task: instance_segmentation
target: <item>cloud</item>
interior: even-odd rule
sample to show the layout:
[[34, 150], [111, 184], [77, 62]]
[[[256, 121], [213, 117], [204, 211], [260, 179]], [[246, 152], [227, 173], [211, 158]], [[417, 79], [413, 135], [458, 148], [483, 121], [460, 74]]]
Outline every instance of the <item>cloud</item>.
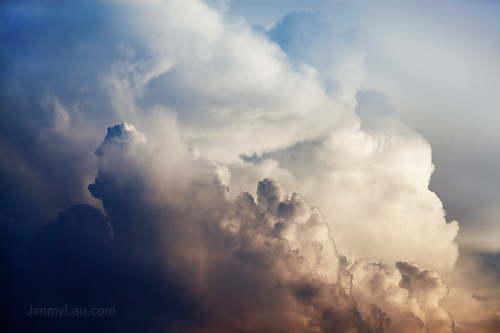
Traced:
[[[418, 262], [428, 268], [449, 270], [456, 259], [457, 251], [453, 241], [457, 231], [456, 224], [446, 224], [440, 201], [427, 188], [432, 166], [429, 146], [424, 139], [403, 124], [371, 132], [363, 131], [367, 119], [360, 120], [346, 104], [334, 96], [328, 96], [315, 70], [294, 67], [290, 62], [297, 61], [298, 55], [284, 53], [279, 46], [243, 24], [225, 22], [222, 14], [195, 0], [181, 3], [152, 4], [138, 8], [129, 3], [123, 7], [136, 13], [127, 20], [130, 44], [117, 38], [115, 56], [119, 60], [101, 71], [93, 84], [110, 97], [108, 102], [93, 106], [104, 110], [104, 120], [115, 119], [132, 123], [149, 135], [149, 148], [160, 147], [165, 140], [176, 140], [227, 166], [231, 172], [240, 176], [232, 179], [231, 186], [235, 195], [242, 191], [253, 191], [254, 183], [266, 177], [274, 177], [293, 190], [302, 193], [314, 205], [322, 207], [337, 243], [342, 252], [356, 259], [370, 254], [375, 260]], [[53, 214], [72, 203], [84, 201], [95, 203], [85, 196], [85, 185], [96, 173], [91, 168], [93, 147], [98, 118], [92, 108], [78, 104], [72, 106], [61, 98], [57, 93], [44, 102], [50, 121], [46, 127], [37, 131], [50, 138], [39, 145], [70, 148], [52, 149], [41, 156], [50, 161], [57, 159], [71, 167], [55, 172], [61, 175], [71, 170], [67, 182], [51, 181], [62, 185], [76, 182], [65, 202], [55, 193], [46, 197], [59, 204], [44, 205], [55, 208]], [[355, 41], [350, 44], [343, 32], [323, 32], [327, 23], [305, 12], [292, 15], [272, 32], [293, 40], [301, 30], [292, 30], [294, 20], [312, 27], [308, 37], [314, 45], [324, 45], [314, 38], [324, 38], [349, 51], [336, 55], [331, 64], [344, 68], [342, 61], [359, 52]], [[360, 92], [358, 112], [377, 104], [377, 95]], [[176, 16], [178, 12], [188, 13], [185, 20], [163, 18]], [[240, 158], [254, 155], [260, 160], [258, 164]], [[26, 169], [31, 173], [41, 167], [27, 163]], [[321, 61], [310, 58], [312, 65], [321, 66]], [[45, 184], [35, 187], [39, 189], [53, 187]], [[120, 25], [126, 25], [123, 20], [113, 17]], [[175, 127], [179, 129], [177, 135], [171, 136]], [[429, 253], [441, 253], [434, 259]], [[187, 24], [192, 19], [198, 24]], [[21, 161], [28, 160], [23, 153]], [[81, 170], [86, 163], [89, 167]]]
[[102, 103], [103, 98], [97, 86], [99, 73], [108, 69], [116, 60], [118, 53], [110, 39], [123, 37], [123, 26], [113, 19], [114, 15], [109, 9], [109, 4], [97, 2], [92, 5], [66, 2], [40, 4], [35, 2], [27, 2], [20, 4], [5, 2], [0, 7], [2, 18], [2, 48], [0, 65], [3, 73], [0, 82], [2, 100], [1, 143], [2, 162], [0, 175], [5, 215], [20, 221], [28, 221], [39, 226], [48, 222], [73, 204], [83, 202], [98, 203], [92, 200], [85, 188], [95, 176], [96, 166], [93, 151], [99, 142], [97, 133], [101, 133], [110, 125], [99, 123], [110, 121]]
[[441, 271], [445, 274], [451, 271], [458, 255], [457, 247], [453, 241], [458, 231], [457, 222], [446, 223], [441, 202], [428, 188], [429, 180], [434, 167], [432, 163], [430, 146], [421, 136], [399, 120], [394, 107], [386, 95], [375, 91], [360, 91], [357, 95], [360, 101], [356, 109], [362, 116], [360, 128], [356, 127], [334, 130], [324, 137], [300, 143], [285, 149], [267, 152], [261, 156], [245, 157], [250, 163], [259, 165], [268, 159], [278, 161], [280, 167], [290, 172], [295, 180], [287, 185], [297, 189], [324, 212], [331, 229], [331, 234], [342, 252], [356, 258], [368, 256], [376, 260], [391, 262], [403, 260]]
[[379, 128], [390, 128], [399, 126], [399, 117], [398, 112], [388, 96], [381, 92], [371, 89], [365, 89], [356, 91], [356, 98], [357, 104], [355, 108], [356, 114], [362, 118], [361, 128], [367, 131]]
[[390, 266], [383, 263], [370, 263], [365, 258], [350, 266], [349, 271], [353, 275], [352, 286], [352, 295], [358, 301], [361, 317], [372, 316], [376, 310], [374, 304], [380, 307], [380, 315], [383, 320], [378, 324], [383, 331], [406, 332], [453, 332], [454, 324], [449, 313], [438, 304], [447, 295], [448, 290], [441, 277], [437, 272], [419, 269], [417, 265], [401, 262], [397, 262], [395, 266]]
[[461, 251], [457, 264], [457, 268], [453, 274], [447, 278], [447, 283], [449, 287], [450, 294], [440, 303], [446, 308], [454, 314], [454, 318], [457, 318], [456, 323], [457, 331], [474, 331], [494, 332], [498, 330], [498, 311], [500, 295], [500, 288], [498, 284], [498, 253], [496, 256], [489, 253], [479, 253], [470, 251]]
[[[174, 295], [193, 303], [199, 323], [186, 324], [181, 317], [172, 317], [171, 325], [181, 325], [189, 330], [197, 330], [198, 325], [208, 331], [217, 330], [334, 331], [343, 332], [347, 330], [401, 332], [402, 327], [429, 329], [445, 333], [452, 324], [451, 318], [437, 303], [448, 291], [437, 273], [419, 269], [414, 265], [399, 262], [396, 266], [369, 263], [366, 259], [357, 262], [347, 270], [341, 267], [338, 253], [323, 216], [316, 208], [311, 208], [299, 193], [290, 194], [281, 184], [270, 179], [259, 181], [255, 200], [249, 193], [242, 193], [233, 201], [227, 195], [228, 187], [221, 177], [221, 165], [186, 150], [169, 155], [172, 150], [147, 151], [145, 136], [131, 125], [123, 124], [109, 128], [104, 141], [96, 152], [100, 159], [99, 175], [89, 188], [93, 195], [101, 199], [114, 235], [112, 240], [118, 251], [111, 260], [128, 263], [124, 267], [143, 268], [146, 280], [157, 274], [166, 289], [179, 288], [180, 294]], [[56, 227], [74, 231], [72, 213], [78, 211], [76, 206], [51, 223], [52, 231], [46, 230], [35, 237], [33, 244], [59, 244], [43, 235], [56, 233]], [[110, 273], [118, 287], [131, 278], [123, 267], [112, 264], [101, 267], [124, 270]], [[101, 231], [94, 231], [109, 240], [111, 231], [101, 213], [88, 206], [83, 208], [99, 216]], [[75, 233], [57, 232], [62, 243], [78, 249], [79, 242], [66, 237]], [[161, 311], [157, 310], [135, 325], [149, 325]], [[86, 228], [76, 232], [85, 238], [87, 228], [93, 228], [90, 223], [80, 218]], [[137, 290], [139, 297], [149, 294], [150, 289]], [[67, 256], [78, 255], [83, 251], [67, 251]], [[99, 241], [85, 246], [99, 249]], [[117, 295], [109, 295], [108, 302], [116, 302]], [[140, 298], [147, 309], [154, 305]], [[168, 306], [161, 310], [173, 316]], [[134, 306], [134, 302], [121, 305], [127, 307]], [[81, 280], [91, 284], [88, 277]], [[389, 273], [384, 275], [381, 266]], [[154, 284], [149, 288], [161, 288]]]
[[[365, 72], [363, 51], [355, 30], [337, 30], [319, 14], [291, 13], [266, 34], [225, 16], [224, 6], [215, 9], [200, 1], [152, 2], [139, 6], [134, 3], [99, 3], [94, 5], [42, 4], [38, 13], [33, 6], [1, 7], [7, 18], [4, 57], [12, 64], [2, 77], [2, 172], [2, 228], [24, 243], [8, 242], [4, 255], [11, 267], [8, 280], [22, 286], [10, 296], [21, 295], [18, 310], [29, 302], [50, 306], [54, 303], [90, 304], [92, 298], [122, 311], [115, 319], [81, 322], [85, 331], [104, 325], [112, 330], [233, 331], [423, 331], [452, 331], [453, 319], [439, 304], [449, 298], [443, 279], [459, 293], [449, 292], [454, 300], [471, 299], [475, 286], [459, 289], [459, 279], [475, 279], [456, 269], [458, 223], [447, 223], [441, 201], [428, 187], [433, 168], [429, 143], [401, 120], [388, 95], [372, 89], [357, 90]], [[31, 229], [53, 220], [35, 235], [24, 266], [9, 251], [20, 254], [32, 233]], [[53, 321], [39, 318], [25, 325], [50, 327]], [[54, 329], [66, 332], [76, 324], [68, 319]], [[464, 315], [464, 310], [447, 304], [469, 322], [481, 317]], [[65, 28], [71, 32], [63, 39], [49, 37]], [[84, 202], [103, 208], [104, 214], [90, 206], [72, 206]], [[98, 143], [106, 127], [112, 125], [100, 147]], [[490, 303], [479, 299], [476, 313]], [[33, 282], [29, 292], [22, 291], [28, 280]]]
[[296, 68], [306, 65], [310, 65], [318, 71], [317, 75], [322, 83], [327, 94], [334, 96], [347, 103], [352, 107], [357, 105], [354, 96], [359, 84], [366, 75], [364, 61], [366, 54], [360, 44], [359, 31], [354, 28], [342, 31], [338, 28], [322, 14], [318, 12], [292, 12], [285, 15], [268, 33], [270, 39], [278, 44], [287, 55], [289, 59]]
[[[148, 330], [172, 329], [173, 325], [184, 325], [188, 327], [188, 321], [196, 321], [196, 316], [192, 314], [196, 308], [186, 297], [186, 292], [161, 269], [150, 266], [141, 261], [129, 256], [131, 247], [135, 250], [141, 250], [136, 246], [120, 242], [118, 237], [112, 236], [108, 220], [100, 210], [88, 205], [74, 205], [36, 234], [31, 241], [26, 278], [21, 285], [21, 301], [9, 323], [11, 328], [19, 331], [48, 330], [55, 332], [65, 332], [70, 331], [85, 332], [91, 331], [132, 332]], [[24, 315], [30, 312], [31, 307], [42, 308], [68, 308], [69, 315], [44, 316]], [[114, 314], [106, 316], [91, 316], [92, 307], [113, 309]], [[71, 316], [72, 310], [76, 308], [87, 315]]]
[[[132, 22], [141, 36], [151, 47], [146, 60], [121, 62], [109, 75], [115, 87], [109, 91], [116, 113], [146, 132], [156, 118], [151, 110], [158, 110], [154, 103], [166, 104], [162, 112], [176, 113], [181, 140], [205, 156], [227, 165], [230, 171], [248, 174], [241, 179], [233, 178], [231, 186], [239, 190], [250, 191], [264, 167], [268, 173], [284, 176], [279, 179], [288, 187], [305, 195], [313, 204], [322, 207], [332, 228], [332, 233], [342, 251], [355, 259], [369, 255], [376, 260], [416, 262], [426, 267], [450, 272], [459, 252], [454, 242], [458, 229], [456, 222], [446, 223], [441, 202], [427, 187], [433, 170], [430, 147], [421, 136], [399, 121], [389, 125], [386, 118], [377, 121], [386, 127], [369, 130], [373, 111], [395, 114], [388, 97], [373, 91], [361, 91], [357, 95], [359, 105], [357, 111], [363, 115], [360, 128], [360, 120], [345, 103], [338, 98], [326, 95], [322, 83], [311, 66], [294, 67], [293, 63], [298, 58], [299, 46], [288, 48], [285, 40], [302, 39], [294, 33], [305, 33], [304, 40], [321, 40], [325, 22], [305, 13], [294, 14], [282, 21], [270, 34], [284, 43], [284, 50], [243, 24], [225, 22], [221, 13], [195, 1], [181, 4], [160, 4], [136, 8], [137, 13]], [[326, 38], [353, 52], [340, 53], [331, 63], [344, 69], [342, 61], [360, 52], [354, 42], [350, 43], [342, 33], [327, 32]], [[178, 12], [191, 12], [190, 20], [206, 13], [198, 25], [189, 25], [188, 21], [164, 20]], [[307, 33], [293, 28], [295, 20], [313, 29]], [[130, 110], [123, 114], [123, 108], [115, 105], [125, 105]], [[320, 61], [310, 58], [311, 62], [320, 67]]]
[[[145, 136], [128, 123], [109, 128], [105, 139], [96, 152], [99, 157], [99, 172], [95, 182], [88, 187], [93, 195], [102, 200], [106, 215], [89, 205], [72, 206], [34, 236], [30, 245], [27, 289], [22, 299], [39, 307], [53, 307], [55, 303], [65, 303], [77, 308], [94, 302], [116, 309], [117, 317], [77, 318], [81, 331], [105, 327], [108, 331], [159, 329], [191, 331], [244, 330], [343, 332], [347, 331], [396, 332], [431, 329], [435, 332], [447, 332], [452, 323], [451, 318], [437, 303], [448, 291], [437, 273], [419, 269], [414, 265], [400, 262], [395, 265], [371, 263], [365, 258], [347, 268], [341, 261], [323, 215], [308, 204], [299, 193], [291, 194], [279, 183], [269, 178], [258, 182], [256, 198], [243, 192], [233, 200], [226, 195], [228, 191], [222, 166], [188, 150], [147, 149]], [[64, 331], [76, 324], [67, 318], [33, 317], [20, 327], [26, 330], [36, 327], [50, 327], [56, 331]]]
[[498, 16], [491, 14], [499, 11], [499, 4], [495, 2], [453, 3], [441, 2], [430, 5], [418, 2], [402, 4], [373, 2], [359, 7], [358, 27], [366, 42], [367, 52], [367, 76], [362, 88], [375, 88], [388, 94], [401, 112], [401, 118], [425, 137], [433, 147], [433, 160], [436, 167], [430, 186], [442, 200], [449, 221], [458, 220], [462, 229], [456, 241], [459, 245], [483, 251], [499, 252], [497, 222], [500, 218], [497, 208], [500, 201], [500, 179], [497, 171], [499, 164], [498, 152], [500, 139], [497, 128], [500, 97], [496, 92], [500, 87], [499, 43], [500, 33]]

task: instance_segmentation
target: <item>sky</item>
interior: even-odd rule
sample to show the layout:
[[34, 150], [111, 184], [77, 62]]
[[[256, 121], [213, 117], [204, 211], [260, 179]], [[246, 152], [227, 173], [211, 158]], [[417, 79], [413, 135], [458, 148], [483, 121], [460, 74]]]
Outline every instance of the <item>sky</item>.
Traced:
[[[0, 213], [3, 303], [2, 324], [13, 331], [202, 332], [498, 332], [500, 328], [500, 20], [500, 4], [496, 1], [329, 1], [189, 0], [185, 1], [45, 1], [1, 2], [0, 75]], [[68, 309], [113, 309], [113, 316], [30, 315], [30, 309]]]

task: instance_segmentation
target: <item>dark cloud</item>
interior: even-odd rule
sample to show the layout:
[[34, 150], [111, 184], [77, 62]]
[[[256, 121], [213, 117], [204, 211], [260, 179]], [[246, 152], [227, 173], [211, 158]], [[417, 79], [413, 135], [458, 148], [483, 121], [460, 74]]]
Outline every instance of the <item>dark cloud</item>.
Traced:
[[[67, 210], [37, 233], [31, 242], [28, 258], [29, 264], [17, 278], [23, 278], [23, 283], [17, 294], [17, 303], [7, 313], [12, 316], [9, 320], [9, 326], [12, 331], [28, 332], [39, 331], [64, 332], [72, 331], [77, 332], [123, 332], [158, 331], [179, 326], [188, 326], [197, 322], [196, 305], [187, 299], [188, 292], [182, 289], [182, 285], [170, 279], [157, 261], [151, 265], [130, 257], [130, 249], [112, 237], [108, 221], [101, 211], [89, 205], [76, 205]], [[75, 308], [82, 309], [80, 313], [86, 313], [86, 316], [49, 315], [45, 316], [29, 315], [31, 307], [42, 308], [63, 308], [67, 306], [69, 314]], [[113, 309], [113, 315], [91, 316], [92, 308]]]

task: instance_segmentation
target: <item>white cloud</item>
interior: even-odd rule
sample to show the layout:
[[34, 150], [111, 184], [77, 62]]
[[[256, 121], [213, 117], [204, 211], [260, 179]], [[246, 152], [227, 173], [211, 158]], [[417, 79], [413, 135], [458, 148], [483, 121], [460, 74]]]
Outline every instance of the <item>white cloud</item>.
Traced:
[[[236, 173], [242, 170], [240, 156], [269, 154], [272, 160], [245, 169], [268, 168], [273, 159], [281, 164], [273, 169], [284, 177], [281, 181], [304, 195], [324, 211], [342, 252], [354, 258], [370, 255], [375, 259], [393, 262], [398, 260], [413, 261], [429, 268], [450, 271], [458, 255], [457, 248], [453, 241], [458, 230], [456, 223], [446, 224], [441, 202], [427, 187], [433, 168], [429, 145], [422, 137], [398, 121], [390, 122], [383, 118], [384, 128], [359, 130], [359, 119], [342, 100], [327, 95], [318, 77], [303, 67], [294, 70], [288, 59], [277, 46], [242, 24], [225, 24], [220, 14], [201, 4], [186, 2], [181, 5], [163, 5], [139, 10], [135, 23], [152, 49], [149, 70], [130, 66], [129, 77], [143, 77], [140, 85], [144, 93], [111, 93], [112, 100], [120, 100], [135, 112], [123, 119], [138, 123], [144, 131], [148, 129], [148, 109], [136, 109], [139, 103], [151, 103], [158, 94], [148, 95], [147, 90], [163, 92], [168, 96], [165, 100], [156, 100], [178, 115], [181, 137], [187, 145], [220, 162], [234, 164]], [[320, 146], [302, 160], [287, 160], [287, 154], [303, 154], [308, 145], [288, 149], [299, 143], [319, 139]], [[162, 17], [173, 17], [177, 11], [193, 14], [187, 21], [166, 20]], [[381, 97], [366, 96], [358, 112], [379, 102]], [[232, 179], [235, 188], [250, 191], [254, 183], [243, 183], [243, 179]], [[339, 66], [358, 54], [347, 52], [334, 61]], [[193, 25], [185, 23], [202, 14], [205, 18]], [[305, 169], [315, 170], [300, 180], [300, 174]], [[175, 64], [156, 71], [157, 64], [166, 63]], [[120, 89], [129, 89], [129, 80], [121, 82]], [[384, 101], [379, 108], [390, 107], [390, 102]], [[368, 122], [367, 110], [360, 127]], [[173, 88], [176, 96], [167, 98]]]

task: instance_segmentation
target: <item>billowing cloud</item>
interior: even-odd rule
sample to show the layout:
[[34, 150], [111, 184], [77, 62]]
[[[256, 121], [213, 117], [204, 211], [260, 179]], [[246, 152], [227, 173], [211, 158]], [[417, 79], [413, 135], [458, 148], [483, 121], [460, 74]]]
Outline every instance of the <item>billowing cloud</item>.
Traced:
[[[416, 332], [451, 332], [479, 319], [485, 331], [499, 304], [475, 297], [486, 292], [470, 281], [475, 279], [456, 267], [459, 254], [455, 239], [459, 230], [457, 221], [447, 222], [440, 199], [428, 187], [433, 168], [430, 143], [401, 120], [389, 96], [373, 89], [358, 90], [365, 73], [365, 53], [356, 29], [336, 30], [321, 14], [291, 13], [266, 33], [225, 15], [224, 6], [214, 8], [204, 2], [191, 0], [143, 3], [99, 3], [74, 23], [74, 38], [53, 41], [37, 58], [31, 54], [40, 44], [24, 41], [4, 54], [15, 65], [1, 78], [6, 117], [2, 132], [2, 196], [2, 231], [24, 241], [22, 245], [7, 243], [16, 255], [5, 253], [11, 277], [17, 284], [9, 299], [19, 298], [17, 311], [26, 304], [51, 307], [62, 304], [110, 306], [120, 313], [115, 317], [77, 321], [83, 330], [151, 331]], [[15, 46], [14, 32], [26, 35], [48, 23], [50, 34], [67, 25], [82, 7], [43, 5], [37, 13], [33, 7], [4, 5], [3, 10], [9, 18], [7, 45]], [[49, 318], [32, 318], [21, 328], [51, 327], [62, 332], [73, 328], [76, 322], [67, 318], [56, 324]], [[477, 298], [473, 317], [455, 304]], [[104, 25], [109, 35], [83, 29], [90, 21]], [[477, 314], [488, 305], [495, 309], [482, 316]], [[27, 246], [34, 230], [53, 220], [38, 232]], [[485, 291], [498, 290], [494, 281]], [[47, 78], [44, 84], [35, 83], [39, 77]], [[18, 313], [10, 322], [23, 319]], [[98, 144], [109, 125], [104, 142]], [[55, 72], [49, 79], [47, 68]]]
[[[401, 122], [377, 113], [395, 113], [388, 96], [362, 91], [356, 95], [360, 102], [356, 110], [362, 117], [361, 121], [341, 99], [328, 96], [313, 67], [302, 66], [296, 71], [279, 47], [244, 25], [225, 23], [221, 14], [200, 3], [185, 2], [137, 8], [138, 14], [133, 22], [152, 49], [146, 61], [131, 62], [124, 59], [102, 83], [108, 87], [115, 112], [147, 132], [157, 113], [175, 112], [181, 130], [179, 136], [188, 146], [198, 149], [204, 156], [228, 164], [229, 170], [273, 168], [270, 172], [285, 175], [281, 180], [286, 186], [303, 194], [314, 204], [322, 208], [332, 228], [332, 234], [343, 252], [358, 258], [369, 255], [376, 260], [416, 262], [430, 268], [450, 272], [458, 255], [457, 247], [453, 242], [458, 230], [456, 222], [446, 223], [441, 202], [428, 188], [430, 176], [433, 170], [430, 146], [420, 135]], [[204, 28], [175, 19], [165, 21], [163, 17], [173, 17], [179, 12], [189, 11], [193, 20], [202, 15]], [[234, 188], [248, 192], [258, 179], [234, 179]], [[260, 164], [254, 166], [242, 165], [241, 155], [248, 158], [254, 155]], [[296, 15], [297, 20], [309, 26], [314, 21], [305, 14]], [[339, 56], [333, 63], [359, 55], [355, 51]], [[150, 106], [152, 101], [156, 103], [174, 103], [175, 110], [167, 104], [166, 109]], [[284, 33], [286, 18], [271, 34]], [[345, 40], [335, 40], [340, 45], [345, 45]], [[315, 169], [304, 175], [303, 169]], [[263, 174], [254, 170], [253, 175]]]
[[[145, 136], [131, 125], [123, 124], [109, 128], [104, 141], [96, 152], [100, 159], [99, 174], [89, 188], [93, 195], [102, 200], [107, 218], [98, 210], [87, 205], [72, 207], [35, 236], [31, 244], [34, 290], [43, 292], [35, 301], [40, 306], [51, 301], [43, 296], [44, 291], [74, 304], [84, 304], [92, 300], [135, 311], [138, 306], [150, 309], [160, 303], [160, 307], [136, 320], [117, 317], [135, 327], [149, 327], [166, 315], [165, 327], [182, 327], [187, 330], [222, 331], [259, 331], [263, 330], [309, 332], [414, 332], [418, 331], [449, 332], [452, 326], [451, 317], [437, 304], [448, 292], [439, 275], [402, 262], [392, 265], [370, 263], [367, 259], [361, 259], [348, 268], [341, 261], [327, 224], [318, 209], [310, 207], [299, 193], [291, 194], [279, 183], [269, 178], [258, 182], [256, 198], [244, 192], [234, 200], [227, 197], [228, 188], [221, 176], [220, 165], [186, 150], [175, 153], [165, 150], [147, 151]], [[133, 290], [116, 292], [129, 286], [129, 279], [135, 279], [127, 269], [138, 269], [138, 282], [151, 281], [152, 285], [138, 286]], [[118, 319], [105, 319], [87, 322], [86, 325], [107, 325], [108, 329], [115, 330], [120, 327]], [[192, 303], [192, 311], [181, 316], [173, 312], [173, 304]], [[140, 300], [131, 299], [137, 292]]]
[[421, 136], [399, 120], [394, 108], [386, 95], [375, 91], [359, 91], [358, 96], [360, 102], [355, 110], [362, 116], [361, 129], [357, 127], [333, 131], [323, 138], [310, 142], [304, 142], [282, 150], [272, 151], [247, 160], [258, 164], [269, 159], [278, 161], [280, 166], [295, 176], [296, 183], [292, 184], [308, 197], [310, 201], [322, 208], [332, 229], [332, 235], [342, 252], [351, 254], [358, 258], [368, 255], [374, 259], [392, 262], [403, 260], [420, 263], [425, 267], [450, 272], [458, 255], [457, 247], [453, 242], [458, 230], [457, 222], [446, 223], [441, 202], [427, 187], [433, 170], [430, 146]]

